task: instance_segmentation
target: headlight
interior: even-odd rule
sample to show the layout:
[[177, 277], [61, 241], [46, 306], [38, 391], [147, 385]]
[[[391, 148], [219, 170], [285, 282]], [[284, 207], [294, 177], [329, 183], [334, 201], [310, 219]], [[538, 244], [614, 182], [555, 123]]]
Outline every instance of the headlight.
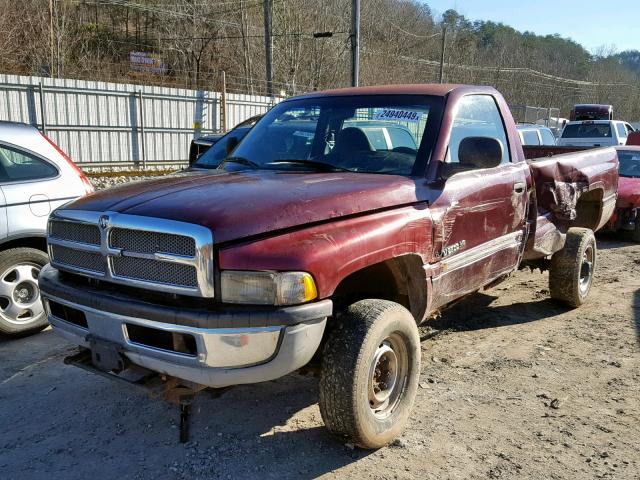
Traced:
[[272, 305], [290, 305], [304, 303], [317, 298], [317, 290], [312, 276], [304, 272], [268, 272], [234, 271], [228, 270], [221, 273], [221, 300], [225, 303], [257, 304]]

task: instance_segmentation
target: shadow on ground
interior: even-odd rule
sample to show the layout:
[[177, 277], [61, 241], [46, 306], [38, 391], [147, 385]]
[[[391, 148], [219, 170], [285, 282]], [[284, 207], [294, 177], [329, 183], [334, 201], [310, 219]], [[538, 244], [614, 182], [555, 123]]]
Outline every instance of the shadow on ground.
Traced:
[[603, 250], [615, 249], [628, 246], [636, 245], [636, 243], [629, 240], [629, 237], [626, 233], [628, 232], [598, 232], [596, 235], [597, 245], [598, 249]]
[[465, 299], [443, 312], [440, 317], [429, 322], [429, 326], [438, 330], [448, 330], [467, 331], [509, 326], [543, 320], [567, 312], [568, 308], [561, 305], [549, 298], [527, 302], [519, 302], [506, 305], [491, 306], [491, 303], [499, 297], [485, 293], [478, 293]]

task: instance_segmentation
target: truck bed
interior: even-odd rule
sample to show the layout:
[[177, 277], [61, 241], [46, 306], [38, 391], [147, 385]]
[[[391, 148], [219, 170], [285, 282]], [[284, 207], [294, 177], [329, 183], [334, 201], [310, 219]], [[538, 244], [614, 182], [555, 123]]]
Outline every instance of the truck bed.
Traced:
[[[592, 149], [586, 149], [571, 147], [526, 147], [525, 154], [528, 158], [534, 182], [537, 211], [537, 218], [530, 223], [530, 232], [525, 259], [531, 259], [547, 256], [559, 249], [564, 241], [564, 234], [569, 227], [585, 227], [596, 231], [604, 226], [614, 210], [617, 190], [618, 162], [616, 150], [612, 147]], [[530, 156], [535, 152], [544, 156], [536, 158]]]

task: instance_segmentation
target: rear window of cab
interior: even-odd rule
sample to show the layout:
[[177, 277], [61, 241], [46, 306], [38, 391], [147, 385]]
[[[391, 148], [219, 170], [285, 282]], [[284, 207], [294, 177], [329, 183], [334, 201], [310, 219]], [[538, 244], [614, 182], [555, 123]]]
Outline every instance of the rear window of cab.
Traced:
[[585, 123], [581, 124], [571, 124], [566, 126], [562, 134], [562, 138], [611, 138], [612, 135], [611, 130], [611, 125], [608, 123]]

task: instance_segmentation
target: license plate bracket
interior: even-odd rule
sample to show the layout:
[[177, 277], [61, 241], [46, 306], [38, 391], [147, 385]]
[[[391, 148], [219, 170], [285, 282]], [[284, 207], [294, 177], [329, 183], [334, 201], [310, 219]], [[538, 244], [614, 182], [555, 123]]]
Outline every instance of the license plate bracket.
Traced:
[[92, 336], [90, 335], [88, 339], [90, 346], [92, 362], [95, 367], [105, 372], [110, 372], [119, 373], [126, 369], [129, 363], [128, 359], [124, 356], [122, 347], [116, 343], [112, 342]]

